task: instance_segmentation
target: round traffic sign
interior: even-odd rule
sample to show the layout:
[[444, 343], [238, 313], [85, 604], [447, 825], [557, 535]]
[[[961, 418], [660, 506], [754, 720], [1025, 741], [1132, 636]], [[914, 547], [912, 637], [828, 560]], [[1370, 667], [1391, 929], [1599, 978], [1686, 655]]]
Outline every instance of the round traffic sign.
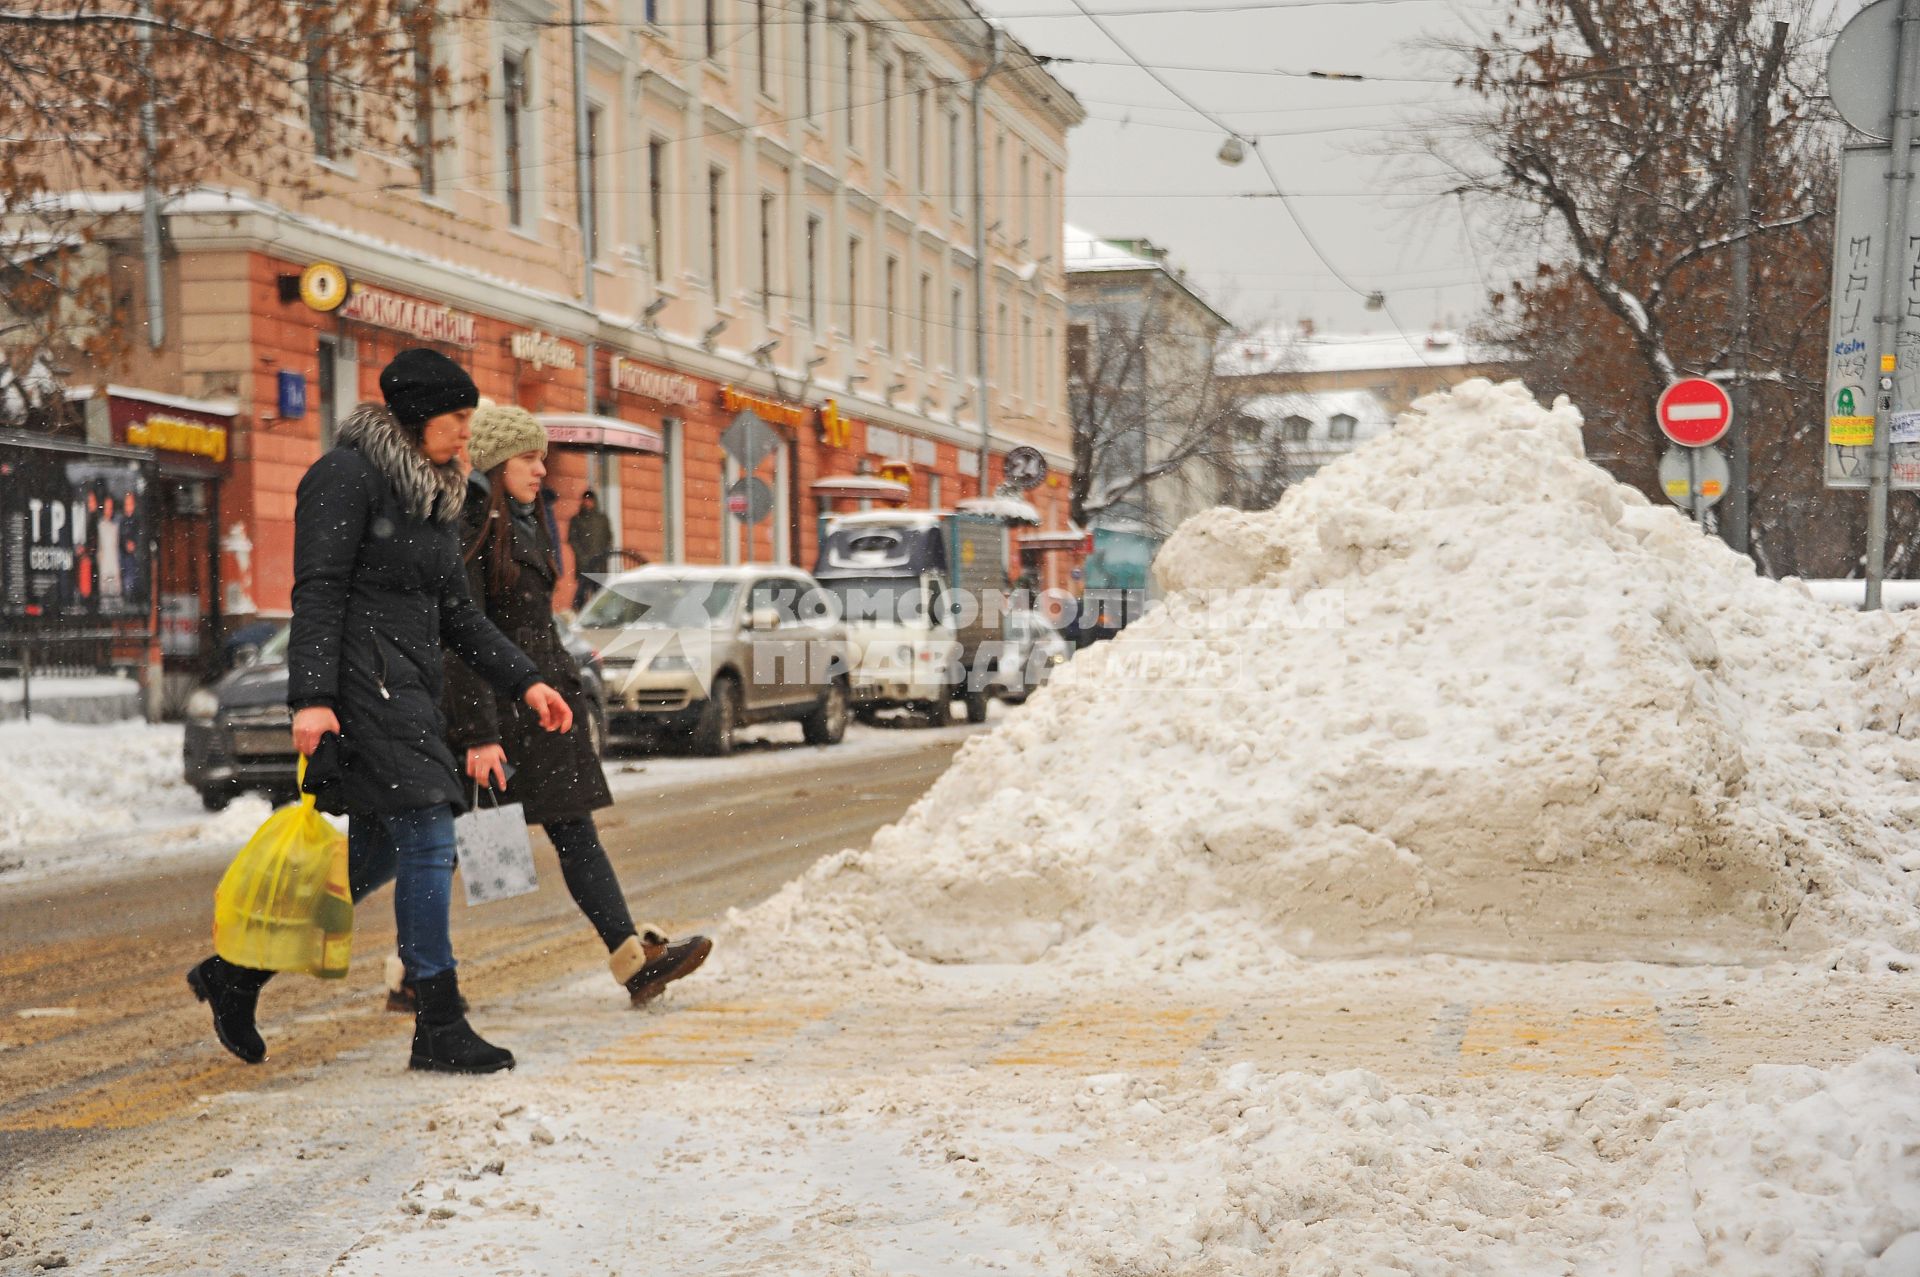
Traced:
[[1007, 484], [1022, 491], [1029, 490], [1045, 481], [1048, 475], [1048, 465], [1043, 454], [1033, 447], [1023, 445], [1013, 449], [1006, 455], [1003, 465], [1003, 475]]
[[1701, 447], [1713, 444], [1723, 437], [1732, 424], [1733, 413], [1731, 400], [1726, 391], [1716, 383], [1703, 378], [1689, 378], [1674, 383], [1663, 390], [1656, 407], [1656, 418], [1662, 432], [1675, 443], [1690, 447]]
[[1689, 449], [1674, 446], [1664, 453], [1658, 466], [1658, 476], [1663, 492], [1675, 504], [1685, 509], [1692, 510], [1696, 500], [1703, 506], [1713, 506], [1724, 496], [1730, 481], [1730, 469], [1725, 455], [1713, 448]]
[[1845, 121], [1864, 135], [1883, 141], [1891, 137], [1898, 55], [1898, 5], [1895, 0], [1878, 0], [1857, 13], [1841, 31], [1830, 48], [1827, 81], [1832, 104]]

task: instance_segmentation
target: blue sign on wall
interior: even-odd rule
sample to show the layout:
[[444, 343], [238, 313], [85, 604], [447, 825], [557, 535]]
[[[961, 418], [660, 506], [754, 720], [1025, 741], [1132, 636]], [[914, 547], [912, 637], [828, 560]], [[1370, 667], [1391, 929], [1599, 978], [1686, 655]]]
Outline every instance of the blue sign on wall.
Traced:
[[306, 415], [307, 404], [306, 380], [302, 372], [283, 370], [278, 373], [278, 417], [282, 419], [296, 419]]

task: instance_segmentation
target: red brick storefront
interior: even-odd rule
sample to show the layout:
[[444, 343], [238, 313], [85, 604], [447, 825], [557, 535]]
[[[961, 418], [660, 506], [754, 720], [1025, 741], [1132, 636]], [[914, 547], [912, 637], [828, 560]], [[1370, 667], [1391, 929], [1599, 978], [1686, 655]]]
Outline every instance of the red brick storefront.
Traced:
[[[620, 562], [675, 560], [696, 563], [787, 560], [811, 568], [823, 504], [812, 485], [827, 476], [877, 473], [884, 463], [902, 464], [912, 506], [945, 505], [979, 494], [979, 480], [965, 472], [972, 448], [879, 426], [848, 410], [837, 429], [821, 394], [790, 398], [777, 389], [740, 387], [667, 366], [637, 338], [634, 350], [599, 348], [593, 353], [594, 415], [617, 426], [558, 429], [548, 465], [562, 539], [585, 489], [602, 488], [602, 508], [617, 512]], [[348, 303], [329, 313], [304, 304], [288, 284], [309, 265], [252, 252], [249, 263], [251, 378], [232, 440], [223, 519], [243, 523], [252, 547], [251, 595], [261, 615], [284, 615], [290, 607], [293, 512], [298, 481], [322, 450], [325, 432], [358, 401], [379, 399], [378, 371], [402, 347], [432, 345], [468, 368], [484, 397], [546, 414], [588, 415], [586, 343], [363, 279]], [[726, 487], [740, 476], [727, 459], [720, 438], [744, 406], [772, 424], [781, 450], [755, 472], [778, 496], [777, 514], [749, 530], [726, 512]], [[1049, 529], [1066, 528], [1066, 489], [1053, 480], [1028, 494]], [[1067, 589], [1074, 554], [1046, 554], [1042, 587]], [[283, 373], [305, 388], [305, 412], [281, 415]], [[563, 442], [575, 437], [623, 440], [624, 447]], [[564, 604], [574, 595], [570, 575], [556, 596]], [[1000, 457], [993, 457], [990, 480], [1000, 480]]]

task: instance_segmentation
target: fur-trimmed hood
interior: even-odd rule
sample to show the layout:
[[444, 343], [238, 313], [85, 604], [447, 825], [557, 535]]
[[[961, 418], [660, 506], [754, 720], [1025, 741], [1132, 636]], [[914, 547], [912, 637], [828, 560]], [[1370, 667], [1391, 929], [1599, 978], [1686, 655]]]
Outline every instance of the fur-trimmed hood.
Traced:
[[419, 519], [451, 524], [459, 519], [467, 494], [467, 473], [460, 457], [438, 466], [427, 459], [412, 436], [402, 428], [392, 412], [381, 404], [365, 403], [357, 407], [342, 424], [337, 435], [340, 443], [355, 445], [393, 484], [409, 514]]

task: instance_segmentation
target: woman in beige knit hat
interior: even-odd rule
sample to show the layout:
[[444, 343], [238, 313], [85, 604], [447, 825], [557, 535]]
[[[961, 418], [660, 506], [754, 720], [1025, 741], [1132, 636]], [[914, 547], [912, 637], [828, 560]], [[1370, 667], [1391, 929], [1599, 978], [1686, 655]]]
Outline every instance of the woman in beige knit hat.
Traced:
[[[449, 743], [471, 779], [500, 790], [502, 803], [522, 803], [528, 823], [543, 826], [557, 851], [567, 888], [608, 949], [612, 974], [628, 991], [632, 1005], [642, 1005], [704, 962], [712, 943], [702, 936], [674, 943], [653, 928], [636, 928], [591, 814], [612, 801], [589, 735], [581, 674], [562, 642], [550, 606], [561, 573], [557, 555], [537, 504], [545, 474], [546, 430], [531, 413], [512, 405], [484, 405], [473, 414], [468, 452], [472, 467], [465, 515], [464, 555], [474, 598], [574, 705], [575, 729], [565, 735], [540, 733], [535, 723], [457, 660], [450, 657], [445, 704]], [[406, 1005], [404, 989], [389, 1004]]]

